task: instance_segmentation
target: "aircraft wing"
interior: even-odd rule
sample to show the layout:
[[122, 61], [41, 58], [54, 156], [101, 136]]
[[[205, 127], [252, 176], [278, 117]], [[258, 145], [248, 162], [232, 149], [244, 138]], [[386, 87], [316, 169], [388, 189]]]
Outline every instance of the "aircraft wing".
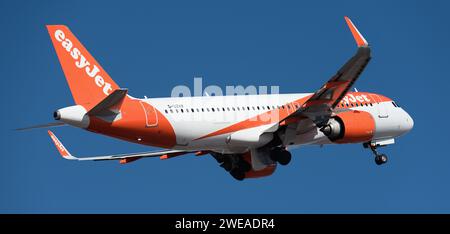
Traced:
[[370, 60], [371, 56], [371, 52], [368, 43], [349, 18], [345, 16], [345, 19], [356, 42], [358, 47], [356, 54], [345, 63], [331, 79], [327, 82], [317, 91], [295, 112], [286, 118], [305, 116], [311, 119], [319, 126], [327, 122], [332, 113], [333, 109], [335, 108], [358, 78]]
[[[63, 158], [70, 160], [87, 161], [115, 160], [120, 160], [120, 163], [123, 164], [131, 162], [141, 158], [148, 157], [158, 157], [161, 159], [166, 159], [177, 156], [194, 152], [195, 151], [172, 150], [167, 150], [147, 152], [132, 153], [128, 154], [107, 155], [103, 156], [83, 157], [76, 157], [70, 154], [70, 153], [53, 133], [49, 129], [48, 133], [50, 136], [57, 149]], [[197, 152], [196, 155], [201, 155], [201, 153]]]

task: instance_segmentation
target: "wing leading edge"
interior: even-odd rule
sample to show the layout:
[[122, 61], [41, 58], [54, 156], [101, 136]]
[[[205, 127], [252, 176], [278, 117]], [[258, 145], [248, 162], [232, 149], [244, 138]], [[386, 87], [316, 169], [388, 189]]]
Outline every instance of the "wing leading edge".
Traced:
[[327, 122], [331, 115], [333, 110], [347, 93], [359, 77], [371, 59], [371, 51], [368, 43], [349, 18], [345, 16], [345, 19], [358, 47], [356, 54], [346, 62], [330, 80], [329, 80], [304, 103], [301, 108], [286, 118], [290, 118], [298, 116], [305, 116], [313, 120], [319, 126]]

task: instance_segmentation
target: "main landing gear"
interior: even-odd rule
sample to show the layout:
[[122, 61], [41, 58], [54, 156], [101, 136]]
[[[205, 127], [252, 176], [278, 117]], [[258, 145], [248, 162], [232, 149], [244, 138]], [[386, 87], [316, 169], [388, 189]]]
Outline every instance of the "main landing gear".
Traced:
[[375, 162], [377, 165], [381, 165], [387, 163], [388, 159], [388, 157], [384, 154], [380, 154], [377, 150], [377, 146], [370, 143], [365, 143], [362, 145], [366, 148], [370, 148], [375, 156]]
[[270, 157], [273, 161], [277, 162], [282, 165], [288, 165], [291, 160], [291, 153], [285, 149], [280, 147], [275, 147], [270, 153]]
[[[251, 162], [249, 162], [244, 158], [243, 154], [222, 154], [214, 152], [209, 152], [216, 160], [225, 171], [229, 172], [230, 175], [237, 180], [241, 181], [246, 178], [246, 173], [252, 170]], [[290, 152], [283, 147], [273, 147], [270, 151], [270, 159], [276, 163], [278, 163], [281, 165], [286, 165], [290, 163], [292, 157]]]
[[245, 173], [251, 170], [251, 165], [247, 161], [243, 159], [242, 155], [236, 154], [229, 155], [225, 155], [217, 153], [211, 153], [211, 155], [215, 158], [222, 168], [223, 168], [228, 172], [229, 172], [231, 176], [237, 180], [241, 181], [245, 179]]

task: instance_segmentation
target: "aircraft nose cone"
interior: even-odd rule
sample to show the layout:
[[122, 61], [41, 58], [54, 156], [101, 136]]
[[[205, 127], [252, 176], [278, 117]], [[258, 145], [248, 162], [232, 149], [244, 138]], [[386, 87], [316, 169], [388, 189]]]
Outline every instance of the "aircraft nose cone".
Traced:
[[413, 127], [414, 126], [414, 122], [411, 116], [407, 113], [406, 114], [406, 120], [404, 126], [404, 128], [405, 132], [409, 132]]

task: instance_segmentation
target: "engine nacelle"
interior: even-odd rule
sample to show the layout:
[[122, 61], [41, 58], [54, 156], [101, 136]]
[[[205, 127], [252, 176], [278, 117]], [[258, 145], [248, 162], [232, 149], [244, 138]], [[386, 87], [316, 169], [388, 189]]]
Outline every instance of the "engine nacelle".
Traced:
[[371, 114], [367, 112], [359, 111], [350, 111], [344, 112], [338, 114], [329, 120], [328, 124], [320, 130], [332, 141], [338, 143], [352, 143], [367, 142], [371, 140], [375, 132], [375, 122]]
[[86, 128], [89, 126], [90, 120], [86, 110], [83, 106], [79, 105], [74, 105], [76, 106], [71, 106], [60, 109], [54, 112], [53, 116], [55, 120], [59, 120], [67, 124], [78, 127], [82, 128]]

